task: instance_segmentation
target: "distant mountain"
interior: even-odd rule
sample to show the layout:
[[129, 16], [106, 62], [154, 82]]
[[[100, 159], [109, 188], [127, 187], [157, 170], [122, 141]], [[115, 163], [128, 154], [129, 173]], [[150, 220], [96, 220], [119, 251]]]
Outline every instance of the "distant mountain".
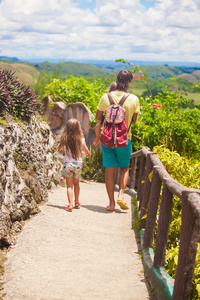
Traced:
[[[131, 67], [122, 63], [116, 63], [115, 60], [101, 60], [79, 59], [81, 60], [76, 59], [72, 61], [76, 63], [95, 65], [94, 66], [101, 68], [112, 69], [117, 69], [128, 68]], [[200, 68], [200, 63], [190, 62], [184, 62], [178, 61], [180, 62], [166, 61], [130, 61], [132, 65], [140, 65], [138, 66], [145, 65], [149, 65], [153, 66], [158, 65], [162, 65], [178, 67], [188, 67], [186, 68], [193, 67]], [[40, 59], [30, 59], [26, 61], [29, 63], [34, 63], [32, 64], [42, 63], [45, 61], [51, 63], [56, 63], [71, 62], [69, 61], [63, 61], [56, 59], [48, 59], [44, 60]]]
[[[40, 64], [46, 62], [58, 64], [57, 63], [71, 62], [85, 64], [89, 64], [95, 66], [99, 68], [114, 69], [128, 68], [129, 66], [122, 63], [116, 63], [115, 60], [101, 60], [81, 59], [75, 59], [71, 61], [65, 60], [47, 58], [47, 59], [34, 59], [21, 60], [15, 57], [0, 56], [0, 60], [8, 60], [12, 62], [25, 62], [33, 64]], [[172, 61], [135, 61], [137, 60], [132, 61], [130, 60], [131, 64], [140, 66], [143, 65], [149, 65], [153, 66], [158, 65], [164, 65], [168, 66], [190, 68], [190, 67], [195, 68], [200, 68], [200, 63], [192, 62]]]
[[[44, 70], [49, 73], [49, 72], [53, 72], [52, 76], [56, 78], [65, 78], [65, 75], [72, 75], [76, 77], [83, 77], [94, 80], [95, 77], [100, 77], [106, 80], [112, 80], [112, 76], [116, 76], [116, 73], [120, 70], [124, 68], [135, 68], [126, 64], [118, 63], [111, 61], [101, 61], [89, 60], [84, 63], [78, 62], [66, 62], [54, 63], [46, 61], [47, 62], [33, 63], [26, 63], [20, 62], [17, 58], [13, 58], [9, 60], [5, 60], [5, 56], [4, 59], [0, 60], [0, 68], [8, 69], [14, 71], [19, 78], [24, 82], [29, 84], [33, 84], [36, 82], [40, 72]], [[141, 62], [137, 62], [143, 72], [145, 72], [148, 78], [155, 79], [164, 79], [173, 78], [177, 79], [179, 77], [187, 80], [193, 82], [200, 80], [200, 63], [198, 67], [186, 66], [182, 66], [176, 67], [165, 64], [166, 65], [156, 64], [152, 65], [148, 64], [139, 64]], [[15, 59], [18, 62], [14, 62]]]
[[[185, 67], [189, 68], [190, 67], [195, 68], [193, 67], [200, 68], [200, 63], [188, 62], [182, 62], [156, 61], [132, 61], [130, 60], [131, 65], [140, 65], [138, 66], [146, 65], [153, 66], [158, 65], [162, 65], [178, 67]], [[87, 63], [98, 67], [115, 68], [113, 69], [120, 68], [124, 67], [128, 68], [131, 67], [122, 63], [117, 63], [113, 60], [76, 60], [76, 62], [83, 63]]]
[[0, 60], [8, 61], [15, 62], [20, 62], [20, 60], [18, 58], [14, 57], [0, 56]]

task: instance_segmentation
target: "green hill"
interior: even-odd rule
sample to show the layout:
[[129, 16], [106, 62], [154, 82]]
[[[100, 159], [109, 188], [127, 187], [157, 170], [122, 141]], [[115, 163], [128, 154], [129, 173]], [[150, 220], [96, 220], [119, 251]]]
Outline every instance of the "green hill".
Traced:
[[[166, 65], [141, 65], [140, 67], [142, 71], [146, 73], [147, 77], [153, 79], [161, 79], [176, 78], [181, 77], [186, 79], [189, 81], [195, 81], [195, 77], [198, 81], [199, 80], [200, 74], [200, 68], [192, 68], [174, 67]], [[129, 69], [134, 69], [134, 67], [133, 67]]]
[[15, 75], [18, 79], [20, 81], [27, 85], [34, 85], [37, 81], [39, 74], [39, 72], [33, 67], [27, 64], [19, 62], [15, 63], [2, 61], [0, 59], [0, 69], [3, 69], [15, 72]]
[[[19, 79], [27, 84], [32, 85], [37, 81], [39, 74], [43, 69], [48, 73], [55, 73], [55, 77], [57, 74], [68, 75], [72, 75], [78, 77], [93, 77], [99, 76], [103, 77], [104, 75], [108, 76], [110, 75], [114, 77], [119, 70], [119, 67], [116, 63], [116, 68], [103, 67], [99, 67], [86, 63], [66, 62], [56, 63], [44, 62], [35, 64], [33, 63], [29, 64], [20, 62], [8, 62], [4, 60], [0, 60], [0, 68], [3, 68], [14, 71]], [[181, 77], [186, 79], [190, 81], [200, 80], [200, 68], [192, 68], [174, 67], [166, 65], [141, 65], [140, 67], [142, 71], [146, 73], [147, 77], [153, 79], [161, 79], [176, 78]], [[125, 64], [123, 68], [128, 68]], [[129, 69], [133, 69], [133, 67]]]
[[[180, 72], [180, 69], [175, 67], [172, 67], [164, 65], [151, 65], [153, 66], [147, 65], [141, 65], [140, 68], [143, 72], [145, 72], [148, 78], [157, 79], [168, 79], [168, 78], [177, 76]], [[133, 69], [135, 68], [130, 68]]]
[[99, 68], [95, 66], [88, 64], [79, 63], [71, 62], [56, 63], [42, 62], [43, 63], [34, 64], [30, 64], [39, 71], [46, 70], [44, 71], [51, 72], [58, 72], [62, 74], [71, 75], [72, 75], [76, 77], [94, 76], [101, 75], [106, 75], [111, 74], [115, 71], [109, 69], [103, 68]]
[[183, 78], [191, 82], [197, 82], [198, 80], [197, 76], [194, 75], [194, 73], [191, 74], [183, 73], [179, 75], [178, 78]]

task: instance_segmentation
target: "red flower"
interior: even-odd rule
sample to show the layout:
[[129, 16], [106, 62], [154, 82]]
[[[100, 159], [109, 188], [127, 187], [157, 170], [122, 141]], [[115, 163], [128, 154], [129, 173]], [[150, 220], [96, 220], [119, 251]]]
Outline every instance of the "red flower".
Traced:
[[136, 75], [138, 74], [133, 74], [133, 77], [136, 79], [141, 79], [140, 76]]
[[156, 108], [160, 108], [162, 106], [159, 104], [153, 104], [153, 107]]

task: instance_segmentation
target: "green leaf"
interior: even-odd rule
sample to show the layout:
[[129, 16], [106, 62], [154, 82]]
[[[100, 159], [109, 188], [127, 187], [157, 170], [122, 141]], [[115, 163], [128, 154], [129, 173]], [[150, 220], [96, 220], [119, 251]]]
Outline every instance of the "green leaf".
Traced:
[[147, 214], [146, 214], [140, 219], [142, 220], [147, 218]]

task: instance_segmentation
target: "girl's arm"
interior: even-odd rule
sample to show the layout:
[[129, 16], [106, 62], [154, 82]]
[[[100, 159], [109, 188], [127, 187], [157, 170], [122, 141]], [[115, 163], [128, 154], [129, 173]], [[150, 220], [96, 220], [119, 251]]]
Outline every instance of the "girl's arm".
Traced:
[[57, 147], [57, 151], [63, 150], [63, 146], [60, 145], [60, 143]]
[[91, 153], [90, 152], [85, 142], [83, 145], [83, 151], [85, 156], [87, 156]]

